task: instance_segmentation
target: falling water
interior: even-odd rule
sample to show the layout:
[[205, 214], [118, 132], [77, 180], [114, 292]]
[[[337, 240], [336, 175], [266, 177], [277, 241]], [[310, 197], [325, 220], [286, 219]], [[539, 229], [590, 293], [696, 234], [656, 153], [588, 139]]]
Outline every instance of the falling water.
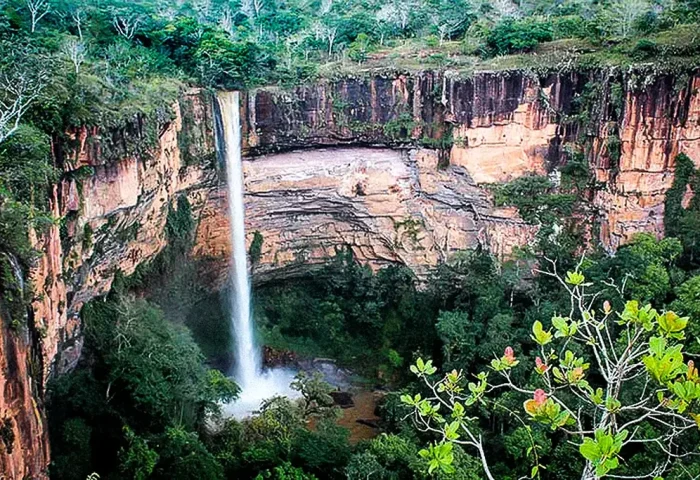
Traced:
[[286, 370], [273, 370], [263, 371], [260, 350], [256, 344], [250, 302], [250, 284], [246, 253], [243, 190], [243, 177], [241, 155], [241, 136], [240, 125], [239, 92], [220, 92], [218, 96], [219, 112], [219, 134], [218, 143], [220, 152], [224, 154], [226, 165], [232, 250], [231, 273], [232, 282], [231, 303], [231, 320], [234, 337], [234, 362], [233, 375], [241, 389], [241, 397], [233, 404], [228, 406], [227, 411], [232, 415], [238, 417], [245, 416], [256, 410], [262, 400], [277, 395], [295, 395], [289, 388], [294, 373]]
[[231, 301], [232, 323], [236, 341], [234, 375], [242, 389], [246, 390], [254, 385], [257, 376], [261, 369], [260, 353], [255, 344], [250, 305], [250, 289], [245, 240], [243, 189], [243, 179], [240, 147], [241, 143], [239, 103], [239, 92], [222, 92], [219, 96], [219, 100], [226, 157], [226, 163], [232, 254], [231, 270], [232, 286]]
[[23, 292], [25, 287], [24, 276], [20, 265], [16, 257], [11, 254], [7, 254], [6, 256], [10, 264], [13, 271], [14, 276], [20, 291]]

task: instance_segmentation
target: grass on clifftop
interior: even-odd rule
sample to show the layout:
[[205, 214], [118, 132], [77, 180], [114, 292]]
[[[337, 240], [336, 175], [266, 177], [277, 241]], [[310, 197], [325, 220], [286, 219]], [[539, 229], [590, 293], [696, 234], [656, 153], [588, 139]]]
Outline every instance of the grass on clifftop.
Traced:
[[618, 43], [596, 44], [587, 39], [569, 38], [540, 43], [532, 52], [496, 56], [488, 58], [479, 53], [484, 44], [480, 38], [468, 38], [462, 41], [445, 42], [441, 45], [432, 45], [424, 39], [410, 39], [382, 49], [370, 54], [365, 62], [359, 63], [347, 59], [322, 65], [319, 69], [319, 77], [331, 79], [374, 74], [389, 74], [397, 72], [414, 73], [426, 70], [448, 71], [458, 76], [468, 77], [478, 72], [524, 70], [537, 73], [550, 72], [563, 72], [581, 69], [615, 67], [626, 69], [636, 67], [652, 68], [656, 73], [688, 71], [700, 67], [700, 24], [677, 25], [669, 30], [644, 37], [632, 39]]

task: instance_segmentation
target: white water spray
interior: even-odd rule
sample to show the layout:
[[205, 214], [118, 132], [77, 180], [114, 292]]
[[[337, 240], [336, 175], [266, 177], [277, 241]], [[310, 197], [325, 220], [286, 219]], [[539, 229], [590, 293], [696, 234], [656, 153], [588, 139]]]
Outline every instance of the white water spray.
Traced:
[[293, 378], [293, 372], [285, 370], [270, 370], [263, 372], [260, 350], [256, 344], [250, 302], [250, 284], [246, 253], [243, 190], [243, 177], [241, 155], [241, 136], [240, 125], [239, 92], [220, 92], [218, 96], [221, 118], [221, 136], [218, 143], [225, 153], [232, 249], [231, 275], [232, 281], [231, 304], [231, 320], [235, 339], [234, 368], [233, 375], [241, 389], [240, 399], [225, 408], [232, 416], [241, 417], [248, 415], [258, 408], [262, 400], [278, 395], [295, 396], [296, 392], [292, 391], [289, 386]]

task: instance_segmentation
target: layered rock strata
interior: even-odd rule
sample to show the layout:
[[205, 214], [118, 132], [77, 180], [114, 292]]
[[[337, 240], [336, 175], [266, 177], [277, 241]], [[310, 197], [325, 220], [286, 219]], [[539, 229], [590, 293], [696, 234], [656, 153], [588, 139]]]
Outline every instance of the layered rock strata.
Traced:
[[[244, 162], [245, 202], [249, 243], [257, 231], [263, 236], [262, 253], [255, 271], [257, 279], [294, 274], [312, 264], [325, 262], [341, 245], [349, 246], [359, 260], [375, 267], [393, 264], [409, 266], [420, 276], [455, 252], [481, 245], [503, 256], [507, 256], [515, 245], [523, 245], [533, 238], [536, 227], [523, 223], [512, 210], [493, 208], [486, 191], [478, 187], [465, 169], [457, 165], [440, 167], [437, 151], [424, 149], [396, 150], [381, 148], [328, 148], [267, 155]], [[228, 258], [230, 250], [226, 191], [220, 190], [210, 197], [202, 212], [194, 254], [206, 257]], [[225, 275], [225, 264], [221, 264], [220, 279]]]
[[[108, 292], [117, 270], [129, 275], [141, 263], [152, 259], [165, 245], [165, 225], [168, 209], [177, 195], [187, 195], [195, 211], [202, 206], [215, 181], [213, 120], [209, 96], [193, 91], [173, 106], [173, 120], [158, 126], [158, 135], [152, 145], [137, 154], [126, 154], [117, 161], [106, 163], [102, 152], [106, 142], [127, 133], [117, 132], [107, 140], [96, 129], [75, 131], [77, 148], [59, 160], [65, 171], [64, 178], [53, 190], [51, 203], [54, 216], [62, 219], [62, 226], [52, 225], [44, 235], [34, 235], [34, 245], [44, 254], [31, 269], [30, 276], [34, 292], [28, 325], [10, 329], [5, 318], [0, 347], [0, 388], [0, 428], [7, 425], [11, 445], [0, 444], [0, 479], [46, 479], [49, 459], [48, 437], [43, 407], [45, 385], [50, 377], [70, 371], [77, 364], [82, 348], [80, 310], [86, 301]], [[133, 142], [145, 141], [138, 129], [128, 132], [137, 137]], [[193, 136], [203, 139], [195, 145], [182, 141]], [[182, 131], [189, 118], [190, 131]]]

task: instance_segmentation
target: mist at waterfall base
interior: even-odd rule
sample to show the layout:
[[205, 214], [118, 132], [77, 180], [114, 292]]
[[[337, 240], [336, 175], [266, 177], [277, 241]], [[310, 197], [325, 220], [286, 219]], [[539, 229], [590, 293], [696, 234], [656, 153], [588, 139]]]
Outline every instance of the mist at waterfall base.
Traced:
[[224, 155], [227, 178], [228, 197], [232, 252], [231, 267], [231, 320], [234, 339], [234, 368], [232, 374], [241, 389], [240, 397], [234, 402], [224, 406], [224, 413], [237, 418], [246, 417], [258, 409], [262, 401], [277, 395], [295, 397], [299, 394], [290, 388], [295, 372], [285, 369], [273, 369], [263, 370], [261, 351], [255, 340], [255, 332], [251, 310], [250, 282], [246, 249], [244, 213], [239, 98], [239, 92], [221, 92], [218, 97], [220, 112], [220, 138], [218, 142]]

